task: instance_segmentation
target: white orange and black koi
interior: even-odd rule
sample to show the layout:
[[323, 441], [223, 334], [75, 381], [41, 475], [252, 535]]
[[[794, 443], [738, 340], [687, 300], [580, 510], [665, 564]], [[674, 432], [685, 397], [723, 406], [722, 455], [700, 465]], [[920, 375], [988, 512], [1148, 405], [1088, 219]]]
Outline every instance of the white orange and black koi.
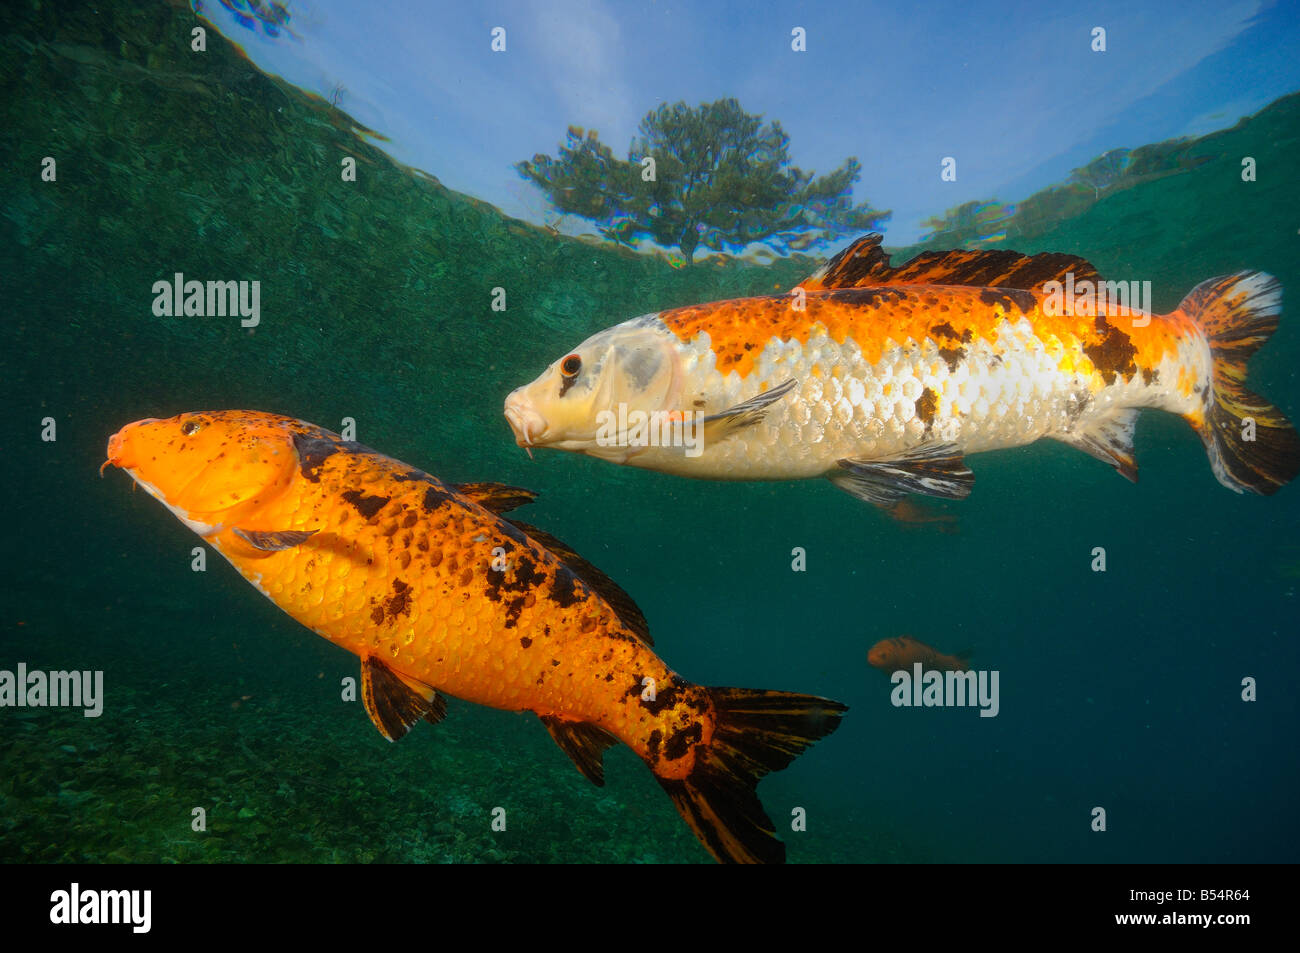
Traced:
[[[910, 493], [962, 499], [974, 483], [964, 455], [1052, 438], [1089, 453], [1136, 480], [1132, 438], [1139, 410], [1154, 407], [1184, 416], [1202, 438], [1217, 480], [1232, 490], [1271, 495], [1300, 471], [1300, 439], [1281, 411], [1245, 387], [1246, 361], [1277, 327], [1282, 291], [1276, 279], [1259, 272], [1241, 272], [1200, 283], [1169, 315], [1133, 314], [1125, 308], [1054, 310], [1046, 289], [1052, 281], [1102, 282], [1096, 270], [1082, 258], [1056, 254], [1023, 255], [1010, 251], [928, 252], [894, 268], [880, 248], [880, 235], [869, 235], [851, 245], [789, 294], [720, 301], [644, 315], [600, 332], [560, 357], [537, 380], [510, 393], [504, 410], [520, 446], [567, 449], [619, 463], [687, 476], [723, 480], [779, 480], [825, 477], [855, 496], [889, 509]], [[596, 439], [602, 412], [638, 410], [673, 422], [695, 412], [702, 416], [703, 452], [684, 453], [680, 446]]]

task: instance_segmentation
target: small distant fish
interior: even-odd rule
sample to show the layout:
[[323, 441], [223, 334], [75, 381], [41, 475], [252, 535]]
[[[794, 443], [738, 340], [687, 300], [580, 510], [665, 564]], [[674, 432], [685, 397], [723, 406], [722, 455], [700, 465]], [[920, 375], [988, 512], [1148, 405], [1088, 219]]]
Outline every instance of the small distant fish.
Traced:
[[959, 532], [958, 520], [954, 515], [946, 513], [934, 508], [925, 506], [910, 499], [904, 499], [885, 509], [896, 522], [933, 525], [945, 534], [955, 534]]
[[919, 662], [925, 671], [968, 671], [971, 652], [964, 652], [953, 655], [945, 654], [907, 635], [880, 640], [868, 651], [868, 661], [871, 666], [889, 673], [901, 670], [911, 670], [914, 664]]
[[593, 784], [603, 785], [602, 752], [621, 740], [643, 759], [702, 843], [719, 861], [782, 862], [786, 853], [754, 790], [762, 775], [780, 769], [837, 726], [845, 706], [823, 698], [784, 692], [698, 686], [678, 676], [654, 652], [645, 619], [630, 597], [571, 548], [538, 528], [502, 516], [536, 497], [528, 490], [491, 483], [451, 484], [313, 425], [278, 415], [235, 410], [180, 415], [131, 423], [109, 439], [106, 466], [118, 466], [228, 560], [249, 582], [295, 620], [361, 658], [361, 696], [367, 713], [383, 736], [396, 741], [420, 718], [435, 724], [447, 713], [443, 693], [490, 707], [536, 713], [559, 746]]
[[[867, 235], [840, 253], [792, 292], [680, 307], [631, 319], [588, 338], [506, 399], [504, 412], [520, 447], [551, 447], [682, 476], [723, 480], [786, 480], [824, 477], [854, 496], [888, 510], [911, 493], [953, 499], [968, 496], [975, 481], [964, 456], [1051, 438], [1083, 450], [1136, 481], [1133, 434], [1140, 409], [1157, 408], [1182, 415], [1201, 436], [1217, 480], [1236, 492], [1272, 494], [1300, 472], [1300, 437], [1281, 411], [1245, 387], [1247, 360], [1277, 328], [1282, 288], [1270, 275], [1248, 270], [1200, 283], [1169, 315], [1146, 314], [1109, 290], [1076, 308], [1058, 300], [1057, 283], [1072, 290], [1107, 286], [1092, 265], [1080, 257], [999, 250], [928, 252], [893, 267], [880, 247], [881, 235]], [[664, 432], [652, 440], [641, 434], [646, 420]], [[608, 427], [613, 419], [629, 422], [629, 433]]]

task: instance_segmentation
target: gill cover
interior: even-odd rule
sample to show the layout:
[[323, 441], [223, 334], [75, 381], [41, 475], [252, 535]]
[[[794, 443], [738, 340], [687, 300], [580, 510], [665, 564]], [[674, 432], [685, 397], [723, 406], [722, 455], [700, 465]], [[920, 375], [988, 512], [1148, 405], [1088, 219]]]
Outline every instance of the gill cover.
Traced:
[[[513, 392], [506, 402], [507, 414], [521, 444], [554, 446], [600, 455], [596, 440], [603, 412], [617, 413], [621, 405], [629, 412], [639, 410], [648, 412], [677, 409], [682, 389], [682, 370], [674, 335], [653, 315], [634, 319], [594, 335], [561, 357], [533, 382]], [[626, 449], [612, 448], [622, 457]]]

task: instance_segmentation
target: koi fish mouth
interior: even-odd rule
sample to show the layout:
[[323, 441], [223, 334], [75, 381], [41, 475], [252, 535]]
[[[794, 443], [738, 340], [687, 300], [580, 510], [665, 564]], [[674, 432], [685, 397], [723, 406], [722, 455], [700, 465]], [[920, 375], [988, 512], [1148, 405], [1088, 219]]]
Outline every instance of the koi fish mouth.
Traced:
[[515, 435], [517, 445], [526, 449], [531, 457], [531, 449], [545, 432], [547, 425], [545, 419], [519, 391], [510, 394], [505, 403], [505, 417]]
[[102, 478], [106, 469], [110, 466], [122, 468], [129, 468], [131, 464], [123, 462], [126, 454], [125, 435], [132, 429], [141, 425], [156, 422], [158, 418], [147, 418], [128, 425], [112, 435], [109, 440], [106, 452], [107, 458], [99, 469], [99, 474]]

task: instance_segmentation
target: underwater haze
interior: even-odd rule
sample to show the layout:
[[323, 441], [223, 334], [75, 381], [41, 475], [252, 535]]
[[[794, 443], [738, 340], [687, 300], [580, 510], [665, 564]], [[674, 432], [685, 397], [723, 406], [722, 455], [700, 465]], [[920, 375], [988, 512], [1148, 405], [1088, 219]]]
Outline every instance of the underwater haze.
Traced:
[[[666, 663], [693, 682], [810, 692], [848, 705], [841, 727], [757, 788], [792, 862], [1294, 862], [1300, 859], [1300, 705], [1292, 672], [1300, 671], [1300, 488], [1238, 496], [1216, 482], [1199, 439], [1183, 420], [1155, 409], [1141, 414], [1135, 440], [1141, 480], [1130, 485], [1103, 463], [1053, 440], [970, 457], [977, 483], [969, 499], [933, 504], [950, 522], [899, 522], [820, 479], [778, 483], [698, 481], [515, 444], [501, 402], [582, 339], [635, 315], [698, 302], [787, 291], [818, 268], [829, 248], [760, 257], [730, 246], [685, 263], [670, 249], [561, 233], [444, 186], [457, 172], [399, 164], [382, 135], [324, 98], [264, 73], [223, 33], [184, 4], [20, 2], [0, 9], [4, 184], [0, 233], [9, 514], [3, 568], [0, 670], [102, 671], [102, 709], [0, 706], [0, 862], [708, 862], [710, 858], [640, 760], [621, 745], [607, 752], [604, 788], [588, 783], [535, 717], [451, 701], [447, 720], [389, 744], [340, 688], [358, 675], [357, 659], [293, 621], [209, 551], [204, 572], [192, 568], [199, 539], [116, 469], [99, 476], [108, 438], [131, 420], [234, 407], [288, 415], [338, 431], [351, 419], [359, 442], [451, 482], [494, 481], [539, 492], [523, 518], [564, 540], [636, 599]], [[1185, 142], [1170, 167], [1108, 187], [1033, 222], [1008, 204], [963, 232], [933, 157], [932, 227], [922, 228], [867, 169], [854, 194], [895, 213], [894, 263], [923, 248], [980, 247], [1077, 254], [1107, 277], [1151, 281], [1154, 311], [1168, 313], [1199, 281], [1245, 269], [1271, 273], [1284, 288], [1280, 329], [1250, 362], [1250, 387], [1300, 419], [1300, 95], [1284, 95], [1228, 128]], [[866, 662], [872, 644], [905, 634], [1000, 673], [999, 709], [895, 707], [889, 677]], [[260, 319], [157, 316], [153, 286], [176, 275], [260, 282]], [[1049, 154], [1027, 156], [1006, 203], [1052, 185], [1032, 179]], [[265, 35], [279, 5], [229, 3]], [[356, 157], [355, 182], [339, 178], [344, 156]], [[190, 49], [194, 27], [206, 27], [206, 52]], [[628, 130], [656, 103], [634, 101]], [[869, 123], [869, 98], [845, 107]], [[554, 150], [563, 126], [530, 150]], [[449, 110], [476, 105], [468, 86]]]

